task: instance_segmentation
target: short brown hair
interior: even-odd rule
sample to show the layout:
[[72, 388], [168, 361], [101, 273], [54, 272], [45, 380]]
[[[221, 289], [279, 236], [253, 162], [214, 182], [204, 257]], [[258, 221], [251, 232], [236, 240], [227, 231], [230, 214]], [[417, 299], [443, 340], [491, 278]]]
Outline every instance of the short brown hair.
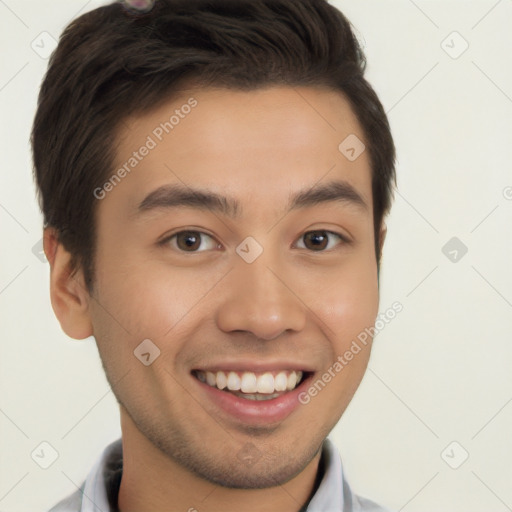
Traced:
[[213, 85], [242, 90], [249, 90], [274, 85], [328, 87], [345, 94], [363, 129], [372, 167], [372, 187], [374, 218], [375, 248], [379, 265], [379, 230], [382, 220], [391, 207], [395, 177], [395, 149], [386, 114], [376, 94], [364, 77], [366, 62], [365, 56], [345, 16], [325, 0], [157, 0], [152, 10], [138, 12], [117, 2], [93, 10], [72, 21], [62, 33], [58, 46], [52, 55], [41, 88], [31, 136], [36, 183], [45, 225], [56, 229], [60, 241], [72, 255], [72, 271], [82, 268], [88, 289], [92, 291], [94, 276], [95, 232], [95, 189], [103, 184], [112, 173], [117, 128], [125, 116], [146, 112], [170, 96], [184, 80], [192, 78], [200, 86]]

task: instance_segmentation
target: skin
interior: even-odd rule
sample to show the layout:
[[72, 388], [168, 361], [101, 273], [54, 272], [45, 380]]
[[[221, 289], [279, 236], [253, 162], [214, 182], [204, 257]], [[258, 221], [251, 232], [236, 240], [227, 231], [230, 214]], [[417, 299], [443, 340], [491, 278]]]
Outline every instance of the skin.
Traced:
[[[370, 160], [366, 150], [352, 163], [337, 148], [350, 133], [365, 141], [363, 131], [342, 94], [319, 88], [272, 87], [248, 92], [219, 89], [192, 89], [144, 115], [127, 119], [120, 133], [115, 169], [122, 165], [162, 121], [193, 96], [199, 104], [97, 205], [96, 278], [92, 295], [85, 290], [82, 272], [69, 275], [70, 256], [50, 228], [45, 231], [45, 251], [51, 266], [51, 300], [64, 332], [76, 339], [95, 337], [106, 375], [120, 404], [124, 464], [119, 500], [121, 512], [178, 510], [219, 511], [299, 511], [315, 492], [322, 442], [341, 417], [363, 377], [370, 354], [370, 343], [307, 405], [300, 405], [282, 422], [251, 427], [216, 408], [200, 388], [190, 371], [230, 357], [270, 362], [285, 358], [312, 366], [320, 377], [348, 348], [361, 331], [374, 324], [378, 309], [378, 279], [374, 243]], [[137, 217], [137, 206], [150, 191], [164, 184], [184, 184], [219, 193], [239, 200], [243, 214], [237, 219], [188, 207], [153, 210]], [[366, 202], [366, 210], [348, 202], [328, 202], [285, 213], [289, 195], [335, 178], [349, 182]], [[175, 241], [157, 245], [164, 237], [190, 228], [207, 234], [198, 252], [180, 251]], [[133, 354], [134, 348], [149, 337], [162, 353], [150, 366], [144, 366]], [[234, 250], [249, 235], [263, 247], [263, 253], [249, 265]], [[303, 235], [313, 230], [338, 232], [349, 239], [349, 244], [328, 233], [329, 246], [318, 251]], [[246, 464], [236, 456], [248, 442], [262, 455], [254, 465]]]

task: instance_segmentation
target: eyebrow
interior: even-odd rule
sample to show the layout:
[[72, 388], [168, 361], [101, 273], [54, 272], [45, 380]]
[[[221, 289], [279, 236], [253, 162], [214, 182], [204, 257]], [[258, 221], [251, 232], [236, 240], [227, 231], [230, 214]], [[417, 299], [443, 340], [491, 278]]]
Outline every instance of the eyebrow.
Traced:
[[[217, 212], [231, 218], [239, 218], [242, 212], [241, 204], [238, 200], [210, 191], [178, 185], [163, 185], [148, 194], [140, 203], [137, 209], [138, 215], [151, 210], [164, 209], [179, 207], [187, 207], [207, 211]], [[320, 185], [316, 185], [311, 188], [300, 191], [290, 196], [286, 212], [329, 202], [337, 202], [354, 205], [364, 212], [368, 212], [368, 206], [363, 198], [352, 185], [345, 181], [331, 181]]]

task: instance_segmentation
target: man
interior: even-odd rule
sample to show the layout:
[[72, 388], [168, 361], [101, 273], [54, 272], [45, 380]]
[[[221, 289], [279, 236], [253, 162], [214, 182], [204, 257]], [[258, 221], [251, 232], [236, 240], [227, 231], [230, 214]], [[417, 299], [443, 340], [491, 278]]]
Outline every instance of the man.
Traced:
[[45, 223], [44, 248], [51, 267], [51, 303], [65, 333], [78, 340], [94, 335], [106, 375], [120, 405], [122, 438], [108, 446], [80, 488], [51, 511], [193, 512], [242, 511], [376, 511], [385, 509], [351, 492], [335, 446], [327, 437], [349, 404], [364, 374], [370, 354], [371, 338], [353, 346], [374, 325], [379, 306], [378, 271], [393, 187], [395, 151], [387, 119], [378, 98], [363, 76], [365, 58], [344, 16], [324, 0], [159, 0], [154, 4], [114, 3], [84, 14], [65, 28], [42, 85], [32, 136], [35, 171]]

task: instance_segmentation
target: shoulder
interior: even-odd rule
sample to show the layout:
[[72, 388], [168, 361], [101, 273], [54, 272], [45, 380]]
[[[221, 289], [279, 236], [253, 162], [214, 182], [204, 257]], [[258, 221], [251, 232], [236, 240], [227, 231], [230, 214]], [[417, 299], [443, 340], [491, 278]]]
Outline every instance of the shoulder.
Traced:
[[65, 498], [60, 501], [47, 512], [80, 512], [82, 505], [82, 500], [84, 483], [81, 487], [71, 494]]
[[353, 495], [353, 509], [352, 507], [353, 512], [394, 512], [389, 509], [384, 507], [383, 507], [375, 502], [357, 495]]
[[79, 488], [52, 507], [48, 512], [82, 512], [83, 498], [84, 494], [88, 497], [87, 506], [90, 500], [95, 505], [94, 510], [110, 511], [109, 505], [110, 497], [108, 493], [117, 493], [114, 478], [119, 476], [120, 471], [122, 471], [122, 441], [120, 437], [104, 448], [88, 475]]
[[343, 474], [343, 491], [344, 503], [345, 505], [343, 509], [344, 512], [394, 512], [389, 509], [369, 499], [356, 494], [351, 488]]
[[344, 512], [394, 512], [369, 499], [356, 494], [351, 487], [344, 471], [340, 453], [333, 441], [328, 438], [325, 441], [327, 451], [330, 453], [330, 459], [331, 465], [337, 469], [336, 474], [336, 478], [341, 484], [342, 504], [339, 508]]

